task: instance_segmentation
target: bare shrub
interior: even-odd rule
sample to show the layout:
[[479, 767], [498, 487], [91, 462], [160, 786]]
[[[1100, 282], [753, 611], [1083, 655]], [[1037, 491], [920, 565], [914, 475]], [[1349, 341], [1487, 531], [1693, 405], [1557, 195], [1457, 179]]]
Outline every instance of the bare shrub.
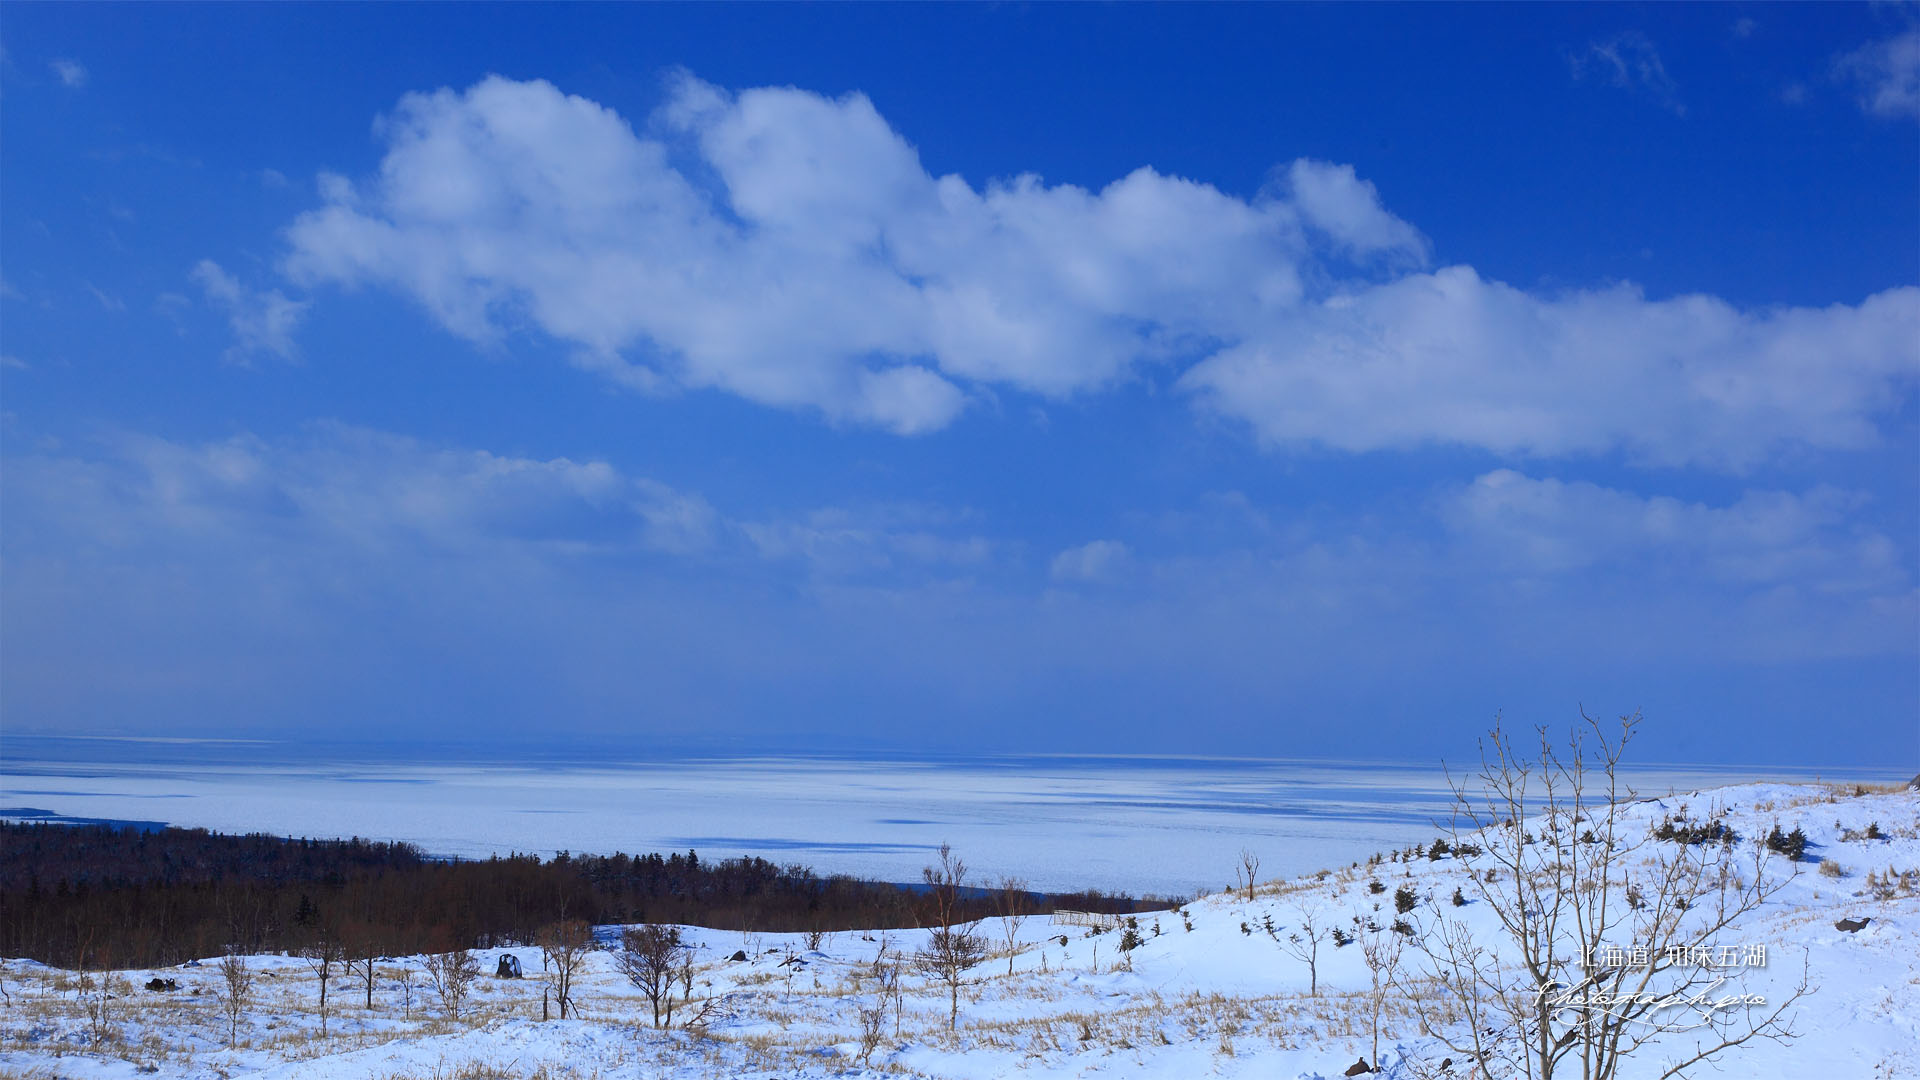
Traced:
[[447, 1019], [458, 1020], [463, 1006], [480, 972], [478, 963], [470, 950], [463, 948], [426, 956], [423, 961], [429, 983], [439, 998]]
[[229, 1047], [237, 1045], [237, 1022], [250, 1006], [254, 997], [255, 975], [242, 955], [230, 949], [219, 962], [218, 969], [222, 982], [215, 987], [221, 1009], [229, 1022]]
[[1405, 939], [1401, 933], [1373, 931], [1366, 934], [1362, 941], [1363, 958], [1369, 973], [1370, 985], [1366, 1003], [1372, 1042], [1372, 1060], [1376, 1072], [1380, 1067], [1379, 1046], [1381, 1023], [1392, 990], [1396, 982]]
[[[1577, 1075], [1590, 1080], [1624, 1073], [1639, 1047], [1659, 1037], [1691, 1032], [1692, 1048], [1664, 1038], [1664, 1077], [1682, 1073], [1752, 1039], [1791, 1039], [1788, 1011], [1807, 991], [1806, 977], [1777, 1005], [1738, 991], [1738, 970], [1694, 965], [1692, 961], [1798, 874], [1794, 862], [1778, 873], [1765, 843], [1750, 843], [1741, 857], [1730, 830], [1712, 829], [1662, 842], [1631, 823], [1618, 763], [1641, 718], [1623, 717], [1616, 738], [1585, 714], [1563, 750], [1540, 728], [1538, 757], [1523, 759], [1498, 723], [1482, 745], [1481, 767], [1472, 777], [1453, 779], [1455, 806], [1449, 838], [1455, 848], [1472, 836], [1493, 868], [1468, 879], [1499, 924], [1495, 938], [1481, 941], [1469, 924], [1438, 910], [1414, 947], [1426, 958], [1421, 978], [1438, 987], [1409, 986], [1408, 999], [1423, 1023], [1454, 1052], [1479, 1063], [1482, 1072], [1542, 1080]], [[1731, 984], [1711, 996], [1734, 1003], [1697, 1014], [1662, 1004], [1706, 992], [1723, 980]], [[1530, 813], [1544, 816], [1544, 836], [1530, 837], [1524, 824]], [[1632, 888], [1639, 903], [1620, 900]]]
[[874, 1005], [861, 1007], [858, 1011], [860, 1025], [859, 1046], [859, 1060], [862, 1067], [866, 1067], [872, 1055], [878, 1048], [884, 1037], [884, 1030], [887, 1011], [886, 1002], [882, 1000]]

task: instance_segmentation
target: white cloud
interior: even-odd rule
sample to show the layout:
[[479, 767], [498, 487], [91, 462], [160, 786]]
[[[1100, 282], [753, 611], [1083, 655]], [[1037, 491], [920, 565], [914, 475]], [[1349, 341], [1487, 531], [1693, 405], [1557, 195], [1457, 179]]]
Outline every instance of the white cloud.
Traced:
[[236, 343], [228, 353], [228, 358], [243, 363], [250, 354], [265, 352], [290, 360], [298, 354], [292, 336], [306, 310], [306, 302], [290, 300], [278, 290], [250, 290], [212, 260], [201, 260], [189, 275], [202, 289], [208, 299], [226, 310]]
[[1050, 575], [1053, 580], [1061, 582], [1099, 582], [1111, 580], [1125, 569], [1131, 560], [1131, 552], [1127, 545], [1119, 541], [1102, 539], [1089, 542], [1060, 552], [1051, 562]]
[[1269, 444], [1316, 443], [1351, 452], [1459, 444], [1511, 455], [1590, 455], [1621, 449], [1640, 462], [1745, 468], [1790, 444], [1859, 448], [1878, 439], [1874, 417], [1898, 404], [1920, 370], [1920, 288], [1894, 288], [1856, 307], [1786, 308], [1745, 312], [1710, 296], [1688, 296], [1652, 303], [1627, 286], [1544, 299], [1480, 277], [1467, 267], [1450, 267], [1364, 288], [1305, 307], [1275, 334], [1223, 350], [1190, 370], [1181, 381], [1212, 409], [1246, 421]]
[[[917, 432], [946, 424], [965, 404], [959, 381], [1001, 382], [1043, 395], [1062, 396], [1124, 378], [1136, 362], [1169, 356], [1187, 341], [1248, 332], [1261, 312], [1297, 299], [1304, 246], [1297, 210], [1279, 198], [1247, 203], [1206, 186], [1141, 169], [1097, 193], [1026, 176], [978, 189], [955, 176], [933, 178], [863, 96], [830, 99], [798, 90], [751, 90], [733, 97], [689, 78], [656, 117], [657, 137], [639, 137], [616, 113], [547, 85], [493, 79], [468, 90], [408, 96], [380, 128], [389, 148], [378, 177], [366, 185], [330, 184], [328, 204], [293, 223], [288, 268], [300, 281], [381, 282], [410, 293], [452, 331], [482, 341], [524, 323], [588, 351], [604, 369], [642, 365], [683, 386], [720, 388], [769, 405], [816, 408], [831, 417]], [[1322, 182], [1328, 222], [1356, 245], [1394, 244], [1370, 189]], [[711, 193], [672, 164], [683, 145], [719, 183]]]
[[61, 83], [68, 88], [82, 88], [88, 83], [89, 72], [83, 65], [70, 59], [54, 59], [49, 66]]
[[1842, 57], [1835, 66], [1838, 74], [1855, 82], [1861, 90], [1861, 106], [1868, 111], [1880, 115], [1899, 117], [1920, 117], [1920, 27], [1915, 27], [1890, 38], [1870, 43]]
[[1616, 87], [1642, 95], [1683, 117], [1686, 111], [1678, 96], [1678, 86], [1667, 71], [1655, 46], [1645, 35], [1635, 31], [1628, 31], [1589, 45], [1586, 51], [1572, 58], [1572, 67], [1576, 78], [1597, 77]]
[[[833, 99], [793, 88], [726, 91], [683, 77], [642, 135], [615, 112], [547, 84], [490, 78], [467, 90], [408, 95], [378, 129], [387, 149], [378, 174], [362, 183], [323, 174], [322, 205], [292, 222], [284, 268], [299, 283], [378, 284], [413, 297], [449, 331], [485, 343], [531, 329], [569, 347], [578, 364], [638, 389], [713, 388], [759, 402], [910, 434], [938, 429], [998, 386], [1056, 399], [1190, 364], [1181, 384], [1217, 413], [1246, 421], [1264, 441], [1364, 450], [1442, 443], [1534, 456], [1625, 451], [1644, 461], [1740, 467], [1789, 446], [1860, 446], [1876, 438], [1876, 419], [1912, 391], [1920, 290], [1894, 289], [1854, 306], [1744, 310], [1703, 295], [1650, 302], [1629, 285], [1546, 297], [1483, 279], [1467, 266], [1424, 271], [1428, 245], [1350, 166], [1297, 160], [1252, 200], [1142, 168], [1095, 192], [1026, 175], [976, 186], [957, 176], [933, 177], [863, 95]], [[1659, 89], [1658, 55], [1623, 37], [1596, 54], [1617, 77]]]
[[1336, 243], [1358, 254], [1398, 253], [1422, 264], [1426, 261], [1427, 242], [1412, 226], [1385, 211], [1374, 185], [1357, 177], [1353, 167], [1301, 159], [1294, 162], [1287, 173], [1292, 196], [1306, 221], [1332, 238]]

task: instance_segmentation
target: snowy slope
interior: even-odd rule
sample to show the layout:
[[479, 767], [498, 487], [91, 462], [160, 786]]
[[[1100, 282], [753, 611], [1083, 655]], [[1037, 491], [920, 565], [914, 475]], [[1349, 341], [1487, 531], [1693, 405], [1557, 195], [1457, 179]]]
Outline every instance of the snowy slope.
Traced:
[[[1359, 945], [1321, 947], [1315, 996], [1306, 966], [1278, 946], [1309, 906], [1343, 926], [1395, 919], [1394, 892], [1404, 886], [1419, 898], [1409, 920], [1425, 928], [1446, 916], [1490, 934], [1494, 916], [1483, 902], [1456, 907], [1450, 899], [1486, 861], [1356, 852], [1353, 866], [1190, 903], [1183, 911], [1139, 916], [1140, 947], [1123, 956], [1120, 929], [1100, 932], [1028, 918], [1009, 957], [998, 920], [981, 925], [995, 954], [968, 974], [956, 1031], [947, 1032], [947, 990], [909, 969], [896, 1012], [875, 983], [875, 964], [923, 946], [925, 932], [840, 933], [810, 949], [800, 937], [688, 929], [698, 960], [691, 1012], [712, 1003], [701, 1031], [653, 1029], [645, 1000], [619, 977], [608, 952], [591, 957], [576, 1020], [541, 1022], [540, 951], [514, 949], [530, 977], [516, 982], [484, 976], [468, 1017], [442, 1020], [412, 957], [384, 964], [371, 1011], [356, 983], [336, 982], [328, 1036], [320, 1037], [312, 975], [297, 958], [258, 957], [263, 999], [241, 1022], [238, 1048], [228, 1049], [211, 966], [120, 973], [132, 985], [160, 975], [180, 982], [173, 994], [129, 990], [109, 1002], [107, 1022], [91, 1024], [76, 976], [17, 959], [3, 965], [9, 1002], [0, 1013], [0, 1071], [33, 1078], [134, 1076], [319, 1078], [857, 1076], [1000, 1077], [1335, 1077], [1373, 1050], [1367, 992], [1372, 982]], [[1857, 794], [1811, 785], [1757, 784], [1645, 801], [1623, 811], [1632, 829], [1646, 830], [1684, 805], [1695, 820], [1719, 808], [1746, 845], [1778, 823], [1808, 836], [1807, 857], [1794, 866], [1775, 860], [1780, 888], [1722, 939], [1765, 949], [1765, 965], [1742, 968], [1743, 990], [1782, 1001], [1806, 971], [1814, 988], [1795, 1009], [1796, 1040], [1750, 1044], [1723, 1059], [1725, 1075], [1772, 1078], [1920, 1076], [1920, 873], [1920, 791]], [[1447, 1054], [1391, 993], [1385, 997], [1381, 1046], [1387, 1076], [1418, 1076]], [[1626, 1078], [1660, 1075], [1662, 1063], [1691, 1044], [1685, 1032], [1644, 1048]], [[880, 1039], [862, 1065], [861, 1009], [880, 1009]], [[1871, 920], [1855, 934], [1834, 927], [1843, 916]], [[1892, 869], [1889, 899], [1869, 891]], [[478, 954], [490, 974], [502, 949]], [[400, 976], [414, 971], [410, 1004]]]

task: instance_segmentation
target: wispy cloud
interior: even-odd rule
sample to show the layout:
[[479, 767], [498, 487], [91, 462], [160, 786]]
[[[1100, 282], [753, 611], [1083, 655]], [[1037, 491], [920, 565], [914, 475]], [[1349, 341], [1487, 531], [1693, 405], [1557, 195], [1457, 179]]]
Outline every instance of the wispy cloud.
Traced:
[[69, 88], [80, 88], [85, 86], [89, 79], [89, 72], [87, 68], [74, 60], [62, 58], [51, 61], [49, 66], [61, 84]]
[[1853, 83], [1859, 91], [1861, 107], [1870, 113], [1896, 117], [1920, 117], [1920, 25], [1888, 38], [1870, 43], [1843, 56], [1836, 62], [1835, 71], [1838, 76]]
[[1355, 708], [1369, 685], [1456, 686], [1464, 670], [1511, 683], [1513, 664], [1546, 665], [1578, 685], [1651, 656], [1660, 664], [1909, 656], [1917, 601], [1911, 559], [1894, 540], [1859, 524], [1862, 496], [1832, 489], [1758, 490], [1708, 503], [1502, 470], [1436, 491], [1404, 513], [1299, 523], [1297, 509], [1217, 496], [1192, 509], [1229, 541], [1198, 552], [1153, 535], [1112, 534], [1043, 559], [1044, 580], [976, 532], [971, 517], [934, 507], [857, 506], [742, 522], [688, 491], [602, 462], [446, 445], [323, 423], [294, 436], [186, 441], [137, 436], [6, 459], [4, 556], [10, 568], [8, 689], [50, 723], [118, 707], [171, 731], [187, 718], [242, 728], [367, 717], [372, 725], [523, 725], [532, 718], [579, 730], [603, 723], [628, 733], [726, 723], [726, 705], [806, 731], [877, 699], [978, 725], [1003, 714], [1029, 725], [1038, 701], [1100, 715], [1103, 732], [1165, 747], [1168, 686], [1195, 720], [1172, 738], [1251, 753], [1280, 749], [1280, 742], [1247, 744], [1246, 709]]
[[1678, 86], [1669, 73], [1655, 45], [1642, 32], [1628, 31], [1590, 44], [1585, 51], [1574, 56], [1570, 62], [1576, 78], [1596, 78], [1616, 87], [1641, 95], [1682, 117], [1687, 112], [1679, 97]]
[[306, 311], [307, 303], [289, 299], [278, 290], [257, 290], [248, 288], [211, 260], [201, 260], [189, 274], [209, 300], [226, 311], [236, 344], [227, 353], [229, 360], [243, 363], [253, 354], [266, 353], [290, 360], [298, 355], [293, 335]]
[[1110, 580], [1123, 571], [1131, 560], [1131, 552], [1126, 544], [1113, 540], [1096, 540], [1060, 552], [1051, 562], [1050, 575], [1053, 581], [1071, 583], [1092, 583]]
[[89, 282], [85, 283], [85, 286], [89, 293], [104, 310], [114, 313], [123, 313], [126, 309], [126, 305], [120, 297], [110, 294]]

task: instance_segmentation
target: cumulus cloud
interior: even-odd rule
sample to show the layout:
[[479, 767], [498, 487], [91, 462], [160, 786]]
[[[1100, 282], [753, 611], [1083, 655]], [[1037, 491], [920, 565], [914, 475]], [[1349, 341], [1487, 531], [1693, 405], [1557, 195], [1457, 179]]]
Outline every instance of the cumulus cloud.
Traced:
[[1856, 84], [1861, 93], [1860, 104], [1865, 110], [1880, 115], [1898, 117], [1920, 117], [1920, 27], [1914, 27], [1890, 38], [1870, 43], [1840, 58], [1836, 65], [1836, 73]]
[[[1096, 191], [1025, 175], [984, 183], [928, 174], [913, 146], [860, 94], [832, 98], [792, 88], [730, 92], [684, 76], [640, 131], [610, 109], [546, 84], [490, 78], [468, 89], [408, 95], [378, 127], [386, 155], [372, 178], [321, 177], [322, 204], [290, 225], [284, 270], [302, 284], [378, 285], [409, 295], [449, 331], [488, 344], [531, 331], [563, 344], [578, 364], [638, 389], [706, 388], [907, 434], [937, 430], [996, 387], [1058, 399], [1135, 378], [1172, 375], [1207, 408], [1246, 422], [1264, 441], [1363, 450], [1443, 443], [1523, 455], [1628, 452], [1643, 460], [1740, 467], [1788, 445], [1858, 446], [1875, 438], [1877, 418], [1912, 390], [1920, 290], [1894, 289], [1854, 306], [1744, 310], [1707, 296], [1650, 301], [1629, 285], [1545, 297], [1482, 278], [1469, 267], [1428, 268], [1428, 242], [1348, 165], [1296, 160], [1252, 199], [1142, 168]], [[1595, 55], [1621, 77], [1658, 85], [1658, 56], [1623, 37]]]
[[208, 300], [225, 309], [236, 343], [228, 352], [228, 358], [241, 363], [255, 353], [268, 353], [290, 360], [298, 354], [292, 336], [306, 310], [306, 302], [291, 300], [278, 290], [255, 290], [246, 286], [211, 260], [201, 260], [188, 275], [202, 289]]
[[1678, 96], [1678, 86], [1667, 71], [1656, 47], [1645, 35], [1634, 30], [1589, 44], [1586, 50], [1572, 58], [1571, 63], [1576, 78], [1597, 78], [1613, 86], [1641, 95], [1683, 117], [1686, 111]]
[[49, 66], [63, 86], [76, 89], [85, 86], [89, 78], [89, 73], [86, 67], [75, 61], [63, 58], [52, 61]]
[[[1208, 337], [1251, 334], [1262, 313], [1297, 300], [1306, 245], [1297, 206], [1279, 197], [1247, 202], [1203, 185], [1141, 169], [1097, 192], [1023, 176], [977, 188], [958, 177], [928, 175], [913, 149], [860, 94], [837, 99], [785, 88], [729, 94], [692, 79], [681, 80], [644, 138], [612, 111], [548, 85], [492, 78], [466, 91], [409, 95], [381, 127], [388, 149], [378, 177], [362, 185], [328, 182], [328, 204], [293, 223], [288, 270], [302, 281], [380, 282], [409, 292], [451, 331], [481, 341], [526, 324], [590, 353], [601, 368], [644, 367], [680, 385], [724, 389], [767, 404], [818, 409], [831, 417], [916, 433], [945, 425], [965, 404], [964, 382], [996, 382], [1055, 397], [1124, 378], [1136, 362], [1166, 358]], [[1296, 181], [1316, 210], [1315, 224], [1348, 245], [1368, 251], [1408, 242], [1368, 187], [1334, 168], [1300, 169]], [[691, 155], [711, 183], [674, 166], [675, 154]]]
[[1281, 333], [1223, 350], [1187, 371], [1182, 384], [1219, 412], [1247, 421], [1270, 444], [1313, 443], [1351, 451], [1461, 445], [1520, 455], [1598, 454], [1619, 448], [1649, 464], [1747, 467], [1790, 444], [1859, 448], [1878, 438], [1874, 418], [1903, 400], [1920, 369], [1920, 288], [1892, 289], [1856, 306], [1741, 310], [1710, 296], [1651, 301], [1629, 286], [1543, 298], [1479, 276], [1469, 267], [1450, 267], [1343, 294], [1302, 308]]

